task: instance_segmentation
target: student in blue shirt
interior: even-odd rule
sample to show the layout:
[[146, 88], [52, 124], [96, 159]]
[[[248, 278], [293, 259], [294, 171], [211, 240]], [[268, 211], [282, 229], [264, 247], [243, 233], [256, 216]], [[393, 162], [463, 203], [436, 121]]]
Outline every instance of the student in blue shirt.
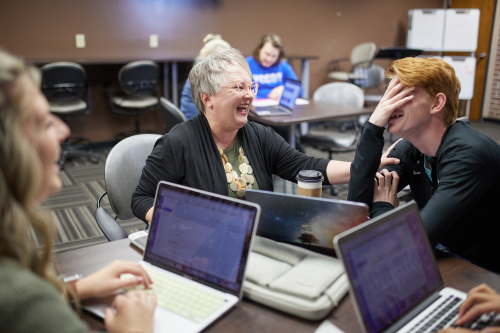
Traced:
[[[196, 62], [212, 54], [215, 54], [223, 50], [228, 49], [231, 47], [229, 43], [223, 40], [220, 35], [209, 34], [203, 39], [204, 45], [195, 61]], [[193, 102], [189, 80], [186, 80], [185, 84], [182, 91], [180, 104], [180, 108], [186, 117], [187, 120], [192, 118], [199, 113], [196, 107]]]
[[273, 33], [268, 33], [262, 37], [260, 42], [255, 49], [252, 56], [246, 58], [252, 73], [253, 80], [259, 84], [259, 89], [256, 98], [268, 98], [278, 100], [280, 99], [284, 88], [283, 84], [286, 78], [298, 80], [292, 68], [287, 62], [283, 60], [285, 56], [283, 49], [283, 45], [280, 38]]

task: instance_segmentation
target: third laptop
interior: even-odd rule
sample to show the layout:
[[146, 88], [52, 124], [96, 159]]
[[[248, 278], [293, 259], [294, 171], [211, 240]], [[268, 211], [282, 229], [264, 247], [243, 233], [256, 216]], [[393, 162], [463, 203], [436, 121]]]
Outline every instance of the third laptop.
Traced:
[[445, 288], [429, 242], [421, 221], [417, 205], [413, 201], [383, 215], [336, 236], [334, 240], [335, 247], [345, 266], [351, 286], [351, 297], [363, 332], [375, 333], [382, 332], [399, 332], [424, 333], [435, 332], [456, 322], [459, 307], [466, 297], [466, 293], [447, 287]]
[[279, 105], [270, 106], [262, 107], [256, 107], [252, 108], [252, 111], [259, 116], [282, 116], [291, 115], [295, 105], [296, 100], [299, 96], [301, 89], [301, 82], [296, 80], [286, 78], [284, 84], [284, 90], [280, 100]]

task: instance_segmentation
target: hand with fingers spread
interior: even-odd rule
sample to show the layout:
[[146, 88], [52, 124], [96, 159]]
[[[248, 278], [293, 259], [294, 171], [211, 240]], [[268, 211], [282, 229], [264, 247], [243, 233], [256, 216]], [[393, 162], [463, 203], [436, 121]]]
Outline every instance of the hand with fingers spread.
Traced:
[[396, 75], [391, 81], [383, 97], [375, 110], [371, 116], [369, 120], [372, 124], [382, 127], [386, 124], [393, 113], [396, 109], [407, 103], [413, 99], [413, 95], [411, 94], [415, 87], [405, 87], [399, 80]]
[[153, 317], [156, 304], [156, 295], [151, 293], [149, 296], [146, 292], [139, 290], [131, 291], [124, 295], [119, 295], [113, 300], [112, 308], [106, 308], [105, 313], [105, 325], [108, 332], [113, 333], [122, 333], [126, 332], [135, 333], [149, 333], [153, 332]]
[[381, 162], [379, 168], [380, 169], [386, 165], [391, 164], [399, 164], [400, 162], [400, 160], [398, 159], [393, 157], [389, 157], [390, 152], [394, 149], [394, 147], [403, 139], [399, 139], [388, 148], [381, 158]]
[[[115, 261], [93, 274], [77, 281], [75, 285], [76, 292], [81, 299], [96, 297], [102, 297], [112, 295], [115, 291], [126, 287], [135, 286], [143, 283], [146, 289], [153, 283], [149, 275], [141, 265], [137, 263], [115, 260]], [[136, 276], [124, 280], [120, 279], [120, 276], [126, 273], [132, 274]]]
[[373, 202], [389, 202], [395, 207], [399, 206], [399, 201], [397, 198], [397, 192], [399, 180], [399, 176], [396, 171], [389, 172], [389, 171], [385, 169], [380, 172], [381, 173], [377, 172], [376, 175], [374, 193]]

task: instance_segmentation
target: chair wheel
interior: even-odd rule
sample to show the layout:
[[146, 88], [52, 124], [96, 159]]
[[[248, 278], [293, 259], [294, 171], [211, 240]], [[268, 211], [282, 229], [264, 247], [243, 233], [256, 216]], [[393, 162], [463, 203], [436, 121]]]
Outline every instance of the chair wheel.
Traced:
[[100, 160], [98, 156], [92, 156], [94, 157], [90, 157], [91, 162], [95, 164], [99, 163], [99, 159]]
[[334, 196], [338, 196], [339, 192], [336, 186], [335, 185], [331, 185], [330, 187], [331, 195]]

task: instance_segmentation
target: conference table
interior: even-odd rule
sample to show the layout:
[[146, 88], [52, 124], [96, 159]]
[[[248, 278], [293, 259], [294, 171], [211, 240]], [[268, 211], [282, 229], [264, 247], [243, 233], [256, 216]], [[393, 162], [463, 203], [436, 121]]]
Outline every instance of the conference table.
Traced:
[[[273, 333], [314, 332], [322, 321], [308, 321], [281, 312], [249, 300], [245, 299], [243, 301], [208, 328], [203, 332], [216, 332], [221, 333], [228, 332], [256, 332], [263, 333], [268, 332]], [[70, 275], [78, 273], [88, 275], [107, 265], [116, 259], [132, 261], [139, 261], [142, 257], [142, 251], [131, 244], [128, 239], [111, 242], [60, 253], [55, 256], [55, 266], [61, 274]], [[478, 284], [486, 283], [500, 292], [500, 276], [457, 258], [449, 256], [445, 256], [437, 260], [444, 282], [445, 286], [453, 287], [460, 290], [467, 291]], [[333, 323], [346, 333], [354, 333], [361, 332], [355, 315], [350, 296], [346, 295], [336, 308], [325, 318]], [[101, 331], [105, 330], [102, 320], [83, 311], [83, 319], [88, 323], [92, 330]]]
[[374, 109], [372, 108], [359, 108], [341, 105], [336, 105], [332, 103], [309, 100], [309, 104], [299, 105], [295, 105], [294, 109], [291, 115], [281, 116], [259, 116], [252, 112], [249, 113], [249, 119], [264, 124], [274, 126], [289, 126], [288, 139], [288, 143], [293, 147], [295, 147], [295, 128], [297, 124], [334, 120], [347, 117], [355, 117], [372, 113]]

